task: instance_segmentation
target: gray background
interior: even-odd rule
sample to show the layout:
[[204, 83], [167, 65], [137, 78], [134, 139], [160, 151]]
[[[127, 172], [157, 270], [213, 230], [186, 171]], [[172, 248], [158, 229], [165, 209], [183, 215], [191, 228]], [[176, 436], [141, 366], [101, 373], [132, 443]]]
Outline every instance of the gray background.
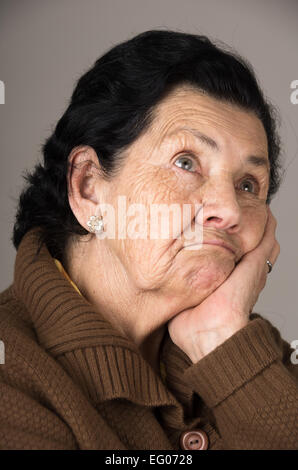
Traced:
[[22, 173], [26, 169], [31, 169], [40, 156], [41, 146], [64, 111], [73, 89], [75, 81], [110, 47], [147, 29], [169, 29], [207, 35], [212, 39], [222, 41], [236, 50], [252, 63], [264, 92], [279, 110], [281, 117], [281, 135], [283, 142], [283, 163], [286, 170], [282, 186], [271, 205], [272, 210], [278, 221], [277, 238], [281, 246], [281, 253], [254, 310], [267, 318], [280, 330], [283, 337], [290, 342], [298, 337], [298, 319], [297, 315], [298, 293], [298, 249], [297, 185], [298, 167], [298, 106], [291, 103], [291, 82], [298, 79], [298, 0], [182, 0], [34, 0], [0, 0], [0, 78], [5, 84], [5, 104], [0, 105], [0, 142], [1, 174], [0, 178], [1, 256], [0, 291], [12, 283], [15, 255], [15, 250], [10, 240], [18, 196], [23, 185]]

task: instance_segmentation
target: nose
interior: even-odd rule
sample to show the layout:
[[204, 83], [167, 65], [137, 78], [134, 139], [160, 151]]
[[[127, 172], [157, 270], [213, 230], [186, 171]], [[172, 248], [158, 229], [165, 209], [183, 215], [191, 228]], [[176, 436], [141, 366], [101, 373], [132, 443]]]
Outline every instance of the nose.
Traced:
[[203, 213], [203, 225], [207, 228], [213, 228], [219, 230], [225, 230], [231, 233], [237, 232], [239, 229], [241, 221], [241, 208], [237, 199], [237, 195], [233, 183], [229, 181], [217, 181], [216, 184], [209, 185], [209, 187], [205, 189], [202, 199]]

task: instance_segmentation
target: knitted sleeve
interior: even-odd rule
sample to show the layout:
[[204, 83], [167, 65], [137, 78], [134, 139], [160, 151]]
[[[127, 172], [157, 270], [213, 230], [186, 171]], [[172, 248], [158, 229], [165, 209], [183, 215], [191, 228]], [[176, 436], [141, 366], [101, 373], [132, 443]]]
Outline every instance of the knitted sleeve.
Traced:
[[282, 339], [277, 329], [267, 320], [256, 314], [252, 314], [249, 323], [197, 363], [187, 368], [184, 373], [184, 378], [212, 411], [216, 422], [217, 428], [227, 450], [233, 449], [262, 450], [298, 449], [298, 366], [293, 359], [293, 351], [288, 343]]

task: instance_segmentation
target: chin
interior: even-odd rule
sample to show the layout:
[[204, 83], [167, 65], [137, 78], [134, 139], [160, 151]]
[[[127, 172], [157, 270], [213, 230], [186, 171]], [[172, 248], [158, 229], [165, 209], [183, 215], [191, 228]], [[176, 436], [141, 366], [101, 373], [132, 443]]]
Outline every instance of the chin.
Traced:
[[197, 292], [204, 295], [206, 297], [224, 282], [233, 270], [235, 266], [235, 262], [233, 258], [229, 256], [204, 256], [203, 259], [198, 260], [198, 256], [194, 261], [196, 265], [190, 271], [187, 276], [187, 283], [191, 292], [192, 293]]

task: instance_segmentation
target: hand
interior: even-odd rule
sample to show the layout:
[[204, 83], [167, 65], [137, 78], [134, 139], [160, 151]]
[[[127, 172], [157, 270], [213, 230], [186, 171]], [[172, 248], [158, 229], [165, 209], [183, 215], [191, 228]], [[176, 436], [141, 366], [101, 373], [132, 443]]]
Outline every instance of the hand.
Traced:
[[168, 323], [169, 334], [173, 342], [189, 356], [193, 363], [197, 362], [248, 323], [250, 314], [260, 294], [266, 283], [268, 268], [266, 261], [268, 258], [273, 265], [280, 253], [280, 247], [275, 238], [276, 221], [268, 205], [268, 216], [263, 238], [257, 247], [244, 255], [227, 279], [200, 304], [195, 307], [181, 312]]

